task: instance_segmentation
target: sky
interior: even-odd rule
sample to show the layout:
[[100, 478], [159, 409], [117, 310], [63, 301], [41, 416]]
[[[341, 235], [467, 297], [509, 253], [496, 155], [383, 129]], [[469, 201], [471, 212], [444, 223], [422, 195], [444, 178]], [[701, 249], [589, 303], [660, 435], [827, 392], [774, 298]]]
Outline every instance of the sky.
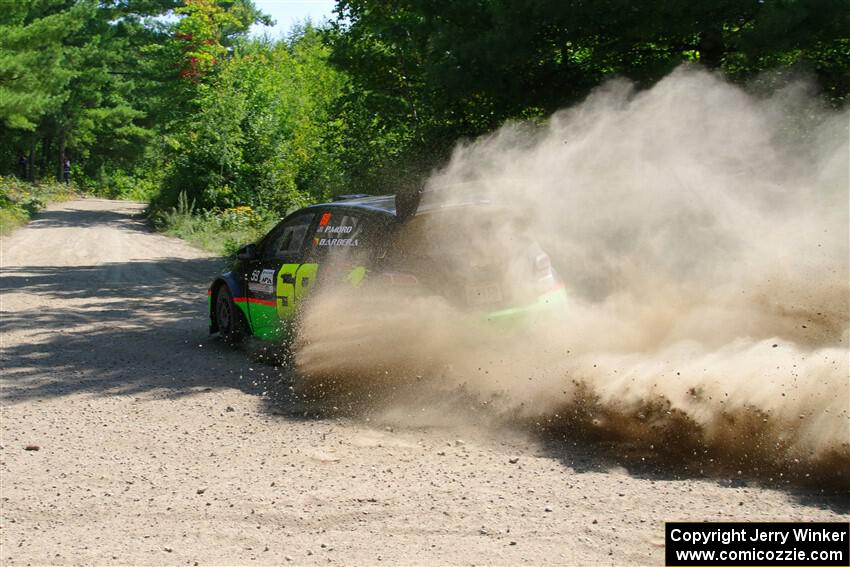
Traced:
[[308, 18], [315, 24], [321, 23], [323, 20], [332, 18], [332, 11], [335, 5], [335, 0], [254, 0], [255, 6], [263, 12], [271, 16], [276, 22], [275, 27], [267, 27], [260, 24], [252, 26], [251, 33], [255, 35], [261, 35], [266, 33], [273, 38], [277, 38], [287, 33], [295, 23], [301, 23]]

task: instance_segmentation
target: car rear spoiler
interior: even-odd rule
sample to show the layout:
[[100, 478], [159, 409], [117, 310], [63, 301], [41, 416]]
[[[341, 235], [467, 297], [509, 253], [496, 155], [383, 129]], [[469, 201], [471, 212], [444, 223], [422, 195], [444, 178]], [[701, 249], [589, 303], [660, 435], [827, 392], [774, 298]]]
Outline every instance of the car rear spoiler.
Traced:
[[401, 221], [405, 221], [415, 214], [419, 207], [423, 192], [421, 189], [416, 189], [399, 192], [395, 194], [395, 203], [396, 215]]
[[345, 194], [343, 195], [338, 195], [333, 198], [333, 201], [336, 202], [349, 200], [366, 198], [371, 196], [368, 194]]

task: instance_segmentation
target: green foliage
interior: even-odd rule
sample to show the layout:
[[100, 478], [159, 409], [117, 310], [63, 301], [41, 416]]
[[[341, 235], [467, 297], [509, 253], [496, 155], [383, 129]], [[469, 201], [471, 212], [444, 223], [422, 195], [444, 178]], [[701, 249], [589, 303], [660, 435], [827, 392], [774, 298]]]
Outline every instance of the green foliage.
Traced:
[[[125, 33], [127, 24], [113, 20], [114, 14], [94, 0], [46, 0], [19, 4], [12, 11], [14, 17], [6, 17], [6, 29], [0, 32], [0, 103], [0, 156], [4, 161], [2, 170], [22, 155], [28, 157], [29, 167], [26, 176], [30, 178], [53, 176], [61, 177], [63, 158], [67, 157], [93, 171], [106, 160], [126, 164], [135, 160], [151, 132], [138, 123], [144, 114], [132, 105], [134, 83], [121, 71], [122, 63], [132, 59], [134, 51]], [[22, 100], [23, 111], [16, 107], [15, 100]]]
[[224, 255], [233, 255], [241, 245], [256, 241], [267, 232], [280, 219], [268, 213], [256, 211], [246, 206], [236, 207], [222, 210], [214, 209], [198, 212], [194, 202], [189, 199], [185, 192], [180, 192], [176, 205], [168, 210], [158, 210], [151, 215], [154, 225], [167, 234], [185, 239], [207, 250]]
[[[250, 0], [108, 0], [42, 0], [14, 3], [0, 14], [0, 173], [12, 171], [20, 156], [28, 157], [28, 179], [61, 175], [64, 158], [69, 157], [79, 173], [94, 180], [102, 168], [131, 171], [147, 158], [156, 134], [165, 132], [191, 112], [199, 80], [184, 73], [189, 66], [200, 60], [198, 70], [210, 75], [217, 58], [224, 60], [229, 46], [255, 21], [263, 18]], [[179, 16], [170, 22], [156, 17]]]
[[184, 4], [175, 9], [175, 13], [182, 16], [175, 26], [172, 42], [177, 43], [177, 50], [180, 54], [179, 61], [180, 77], [196, 83], [212, 71], [227, 55], [228, 38], [242, 33], [254, 22], [259, 14], [249, 2], [222, 2], [215, 0], [185, 0]]
[[[850, 11], [847, 0], [710, 0], [703, 2], [632, 0], [488, 0], [438, 3], [407, 0], [338, 0], [336, 22], [321, 31], [307, 25], [294, 30], [285, 41], [252, 40], [245, 37], [252, 23], [269, 20], [248, 0], [34, 0], [8, 3], [0, 13], [0, 172], [32, 180], [60, 177], [65, 156], [71, 159], [71, 177], [83, 190], [105, 196], [151, 202], [151, 218], [165, 230], [219, 251], [255, 238], [273, 220], [295, 207], [343, 193], [388, 193], [416, 185], [447, 157], [457, 141], [491, 131], [509, 119], [540, 123], [554, 111], [578, 101], [608, 77], [625, 76], [647, 87], [683, 62], [707, 66], [737, 81], [788, 75], [789, 68], [811, 76], [833, 105], [846, 105], [850, 94]], [[34, 200], [6, 196], [0, 211], [9, 225], [27, 217], [42, 198], [33, 192]]]
[[16, 228], [26, 223], [29, 219], [25, 212], [17, 208], [0, 206], [0, 235], [4, 235], [10, 232]]
[[196, 99], [197, 111], [171, 138], [166, 157], [170, 167], [160, 199], [154, 202], [155, 207], [172, 206], [180, 192], [186, 192], [202, 209], [235, 207], [241, 205], [280, 213], [342, 190], [343, 182], [334, 147], [332, 109], [344, 84], [344, 78], [327, 63], [328, 50], [315, 30], [308, 27], [288, 42], [271, 45], [258, 41], [242, 43], [230, 59], [221, 64], [216, 76], [199, 88]]
[[47, 113], [58, 108], [67, 94], [66, 88], [74, 74], [66, 66], [73, 54], [65, 43], [80, 28], [91, 3], [80, 2], [66, 9], [65, 2], [53, 0], [36, 3], [6, 3], [0, 11], [0, 122], [5, 128], [31, 131], [35, 129], [39, 120]]
[[850, 6], [846, 0], [713, 0], [706, 2], [631, 0], [588, 2], [581, 0], [486, 0], [478, 2], [433, 3], [408, 0], [339, 0], [338, 19], [332, 31], [333, 61], [351, 76], [355, 92], [367, 110], [365, 114], [379, 117], [370, 130], [395, 133], [398, 141], [410, 150], [396, 149], [396, 154], [431, 155], [436, 159], [457, 139], [487, 132], [509, 119], [541, 117], [576, 102], [611, 75], [627, 76], [645, 87], [651, 84], [685, 61], [720, 69], [735, 80], [748, 80], [764, 70], [798, 64], [814, 73], [825, 92], [836, 104], [843, 104], [850, 92], [850, 43]]
[[104, 165], [100, 167], [96, 174], [91, 177], [79, 175], [77, 184], [82, 191], [96, 195], [103, 198], [127, 200], [141, 202], [150, 202], [159, 192], [161, 181], [161, 173], [154, 169], [148, 169], [141, 167], [131, 170], [120, 168], [110, 168]]
[[71, 198], [76, 194], [73, 188], [62, 183], [54, 182], [35, 184], [24, 182], [14, 178], [0, 176], [0, 234], [5, 234], [29, 221], [32, 216], [51, 202], [62, 201]]

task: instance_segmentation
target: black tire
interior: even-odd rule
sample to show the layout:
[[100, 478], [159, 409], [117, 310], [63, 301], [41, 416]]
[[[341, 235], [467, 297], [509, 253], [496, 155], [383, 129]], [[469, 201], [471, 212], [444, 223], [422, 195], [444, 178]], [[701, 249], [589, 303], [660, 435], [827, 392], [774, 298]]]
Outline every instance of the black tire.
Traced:
[[241, 313], [233, 301], [230, 293], [226, 286], [221, 286], [217, 294], [215, 308], [216, 321], [221, 339], [228, 345], [237, 345], [243, 340], [245, 333], [244, 322]]

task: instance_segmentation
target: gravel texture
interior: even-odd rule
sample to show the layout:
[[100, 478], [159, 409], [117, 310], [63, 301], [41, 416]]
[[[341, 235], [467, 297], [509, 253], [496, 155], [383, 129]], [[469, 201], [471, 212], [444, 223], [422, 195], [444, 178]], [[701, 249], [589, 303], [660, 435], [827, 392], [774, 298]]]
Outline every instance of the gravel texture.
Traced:
[[206, 334], [206, 285], [224, 263], [179, 241], [152, 233], [141, 220], [142, 205], [90, 199], [49, 207], [29, 225], [2, 240], [2, 499], [0, 564], [245, 564], [662, 564], [664, 520], [850, 520], [848, 505], [807, 490], [763, 488], [755, 484], [636, 471], [594, 456], [591, 446], [554, 447], [519, 431], [386, 426], [360, 418], [313, 418], [295, 399], [272, 402], [262, 395], [264, 378], [276, 370], [241, 351], [228, 350]]

